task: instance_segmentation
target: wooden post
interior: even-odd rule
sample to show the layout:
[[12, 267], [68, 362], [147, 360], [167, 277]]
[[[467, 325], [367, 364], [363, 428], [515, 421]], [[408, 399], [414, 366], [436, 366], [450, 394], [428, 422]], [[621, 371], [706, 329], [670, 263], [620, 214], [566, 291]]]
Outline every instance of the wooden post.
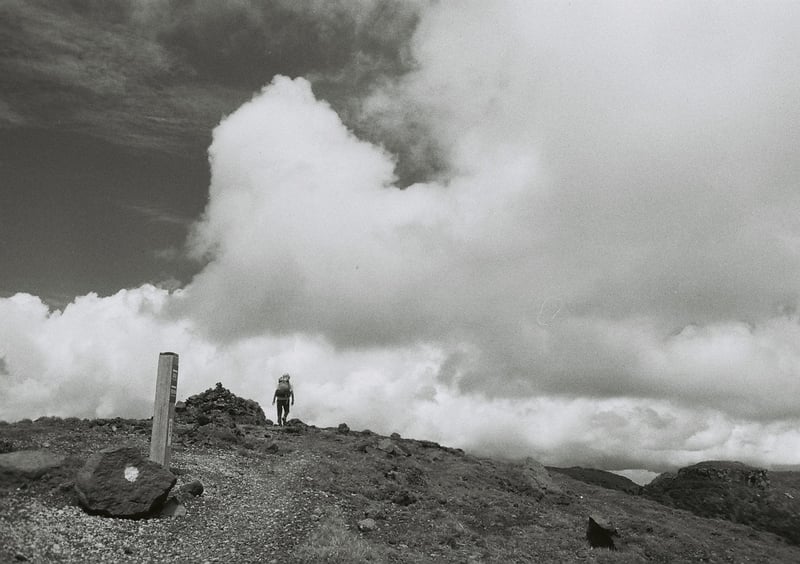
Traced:
[[171, 450], [172, 427], [176, 397], [178, 370], [178, 354], [170, 352], [160, 353], [159, 360], [156, 387], [150, 451], [150, 460], [156, 462], [169, 469]]

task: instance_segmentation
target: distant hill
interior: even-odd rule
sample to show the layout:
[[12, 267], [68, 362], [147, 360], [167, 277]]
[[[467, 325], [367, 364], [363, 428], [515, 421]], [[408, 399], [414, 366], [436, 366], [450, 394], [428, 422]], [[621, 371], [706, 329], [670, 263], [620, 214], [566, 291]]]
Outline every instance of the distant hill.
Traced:
[[556, 472], [567, 475], [574, 479], [587, 483], [610, 489], [616, 490], [630, 494], [637, 494], [641, 493], [642, 487], [626, 477], [615, 474], [611, 472], [591, 468], [575, 467], [562, 468], [556, 467], [546, 467], [551, 472]]
[[676, 474], [667, 474], [660, 476], [641, 490], [645, 496], [671, 507], [686, 509], [700, 516], [725, 519], [777, 534], [796, 545], [800, 544], [800, 472], [770, 472], [738, 462], [724, 461], [705, 461], [679, 470]]

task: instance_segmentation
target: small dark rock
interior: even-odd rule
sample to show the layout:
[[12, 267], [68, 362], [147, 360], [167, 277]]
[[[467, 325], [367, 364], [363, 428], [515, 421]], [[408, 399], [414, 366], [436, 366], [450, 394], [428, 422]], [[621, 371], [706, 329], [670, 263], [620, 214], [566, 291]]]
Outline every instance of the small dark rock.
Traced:
[[263, 452], [273, 454], [277, 453], [280, 449], [279, 445], [273, 441], [262, 445], [259, 449]]
[[410, 505], [418, 501], [417, 497], [413, 494], [406, 490], [404, 490], [397, 493], [392, 497], [391, 501], [397, 505], [406, 506]]
[[350, 430], [349, 426], [345, 423], [340, 423], [337, 428], [337, 432], [340, 434], [349, 434]]
[[608, 520], [596, 515], [591, 515], [588, 520], [588, 524], [586, 532], [586, 537], [591, 547], [598, 547], [607, 548], [611, 550], [617, 550], [613, 540], [613, 536], [618, 536], [618, 532], [611, 522]]
[[179, 489], [180, 494], [189, 497], [196, 497], [202, 495], [204, 491], [204, 487], [202, 483], [198, 480], [193, 481], [182, 485]]

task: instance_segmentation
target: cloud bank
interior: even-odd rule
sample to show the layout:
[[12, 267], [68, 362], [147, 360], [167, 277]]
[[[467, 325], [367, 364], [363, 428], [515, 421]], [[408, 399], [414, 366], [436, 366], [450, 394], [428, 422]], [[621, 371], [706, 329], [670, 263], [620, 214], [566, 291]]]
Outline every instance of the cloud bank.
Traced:
[[329, 104], [315, 97], [308, 80], [279, 76], [215, 128], [209, 152], [212, 176], [206, 213], [196, 222], [188, 248], [208, 263], [189, 285], [172, 293], [148, 285], [107, 297], [85, 296], [59, 312], [49, 312], [38, 298], [22, 294], [0, 301], [2, 418], [55, 414], [148, 416], [158, 351], [181, 353], [180, 397], [220, 382], [267, 407], [274, 378], [287, 370], [296, 376], [298, 417], [315, 424], [352, 426], [431, 439], [497, 456], [534, 456], [546, 463], [660, 469], [716, 457], [773, 465], [800, 463], [800, 409], [792, 400], [800, 391], [800, 319], [797, 314], [800, 241], [796, 161], [789, 154], [797, 139], [798, 44], [792, 30], [798, 11], [778, 3], [757, 11], [706, 4], [700, 17], [674, 7], [509, 3], [435, 4], [424, 11], [410, 47], [417, 70], [375, 87], [359, 101], [359, 119], [391, 145], [401, 142], [424, 170], [433, 158], [413, 146], [435, 148], [440, 175], [400, 190], [394, 153], [353, 133]]

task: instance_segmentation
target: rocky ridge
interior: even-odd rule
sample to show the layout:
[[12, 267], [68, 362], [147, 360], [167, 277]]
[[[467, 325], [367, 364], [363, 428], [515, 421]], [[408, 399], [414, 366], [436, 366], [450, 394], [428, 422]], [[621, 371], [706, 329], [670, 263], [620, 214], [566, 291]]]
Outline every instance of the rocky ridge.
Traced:
[[[148, 421], [49, 419], [12, 425], [0, 423], [0, 441], [14, 452], [42, 449], [64, 458], [64, 464], [20, 485], [0, 482], [0, 561], [73, 562], [330, 562], [680, 562], [800, 561], [800, 547], [787, 546], [777, 538], [744, 525], [706, 519], [668, 508], [649, 499], [577, 481], [559, 472], [550, 472], [534, 460], [504, 461], [481, 458], [429, 441], [351, 430], [346, 424], [324, 429], [293, 420], [285, 428], [241, 422], [236, 411], [243, 405], [220, 386], [191, 402], [194, 415], [181, 421], [182, 433], [176, 433], [171, 470], [178, 480], [173, 492], [184, 511], [146, 519], [113, 519], [87, 514], [76, 505], [71, 482], [88, 455], [110, 445], [125, 443], [146, 452], [149, 435]], [[737, 473], [727, 472], [729, 486], [782, 494], [782, 478], [770, 475], [767, 489], [743, 485]], [[716, 483], [716, 471], [703, 471], [707, 483]], [[196, 416], [211, 413], [209, 423]]]

